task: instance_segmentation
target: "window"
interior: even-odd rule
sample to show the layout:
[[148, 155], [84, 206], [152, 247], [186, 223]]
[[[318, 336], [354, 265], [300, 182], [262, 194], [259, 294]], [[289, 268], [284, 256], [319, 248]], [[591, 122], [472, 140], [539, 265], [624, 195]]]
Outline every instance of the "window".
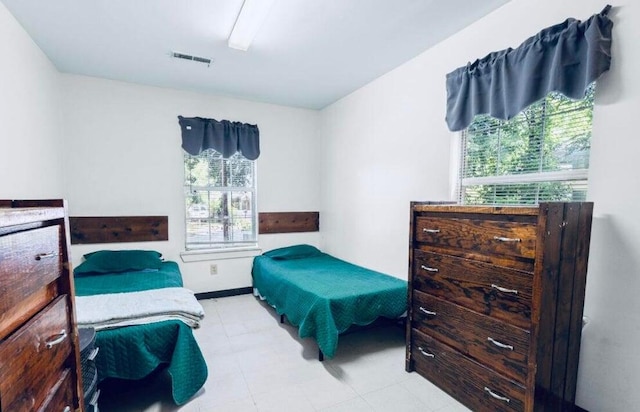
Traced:
[[256, 193], [256, 178], [255, 161], [248, 160], [238, 152], [226, 160], [222, 155], [211, 148], [197, 155], [184, 154], [185, 177], [184, 188], [186, 211], [186, 249], [190, 250], [250, 246], [257, 244]]
[[497, 120], [487, 115], [477, 116], [469, 127], [462, 132], [462, 145], [459, 178], [459, 201], [463, 204], [494, 204], [527, 205], [547, 201], [584, 201], [586, 197], [595, 82], [589, 86], [585, 99], [572, 100], [559, 93], [550, 93], [545, 99], [530, 106], [509, 121]]

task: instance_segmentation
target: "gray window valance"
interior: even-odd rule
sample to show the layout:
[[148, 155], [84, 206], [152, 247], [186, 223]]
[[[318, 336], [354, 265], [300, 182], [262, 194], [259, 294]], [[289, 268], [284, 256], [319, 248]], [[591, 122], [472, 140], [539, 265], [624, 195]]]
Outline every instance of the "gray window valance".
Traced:
[[468, 127], [477, 114], [488, 114], [499, 119], [508, 120], [533, 103], [543, 98], [553, 90], [575, 99], [583, 98], [588, 85], [609, 69], [611, 58], [611, 35], [613, 23], [607, 16], [611, 6], [607, 5], [601, 13], [592, 16], [584, 22], [571, 18], [559, 24], [546, 28], [536, 35], [528, 39], [515, 49], [510, 48], [490, 54], [483, 58], [459, 68], [448, 74], [446, 78], [447, 94], [447, 108], [446, 121], [451, 131], [459, 131]]
[[259, 130], [257, 126], [238, 122], [233, 122], [226, 120], [218, 121], [214, 119], [209, 119], [197, 117], [189, 118], [178, 116], [182, 134], [182, 148], [188, 153], [192, 155], [197, 155], [207, 149], [212, 149], [222, 154], [224, 158], [228, 158], [239, 151], [246, 159], [254, 160], [258, 158], [260, 153], [259, 142]]

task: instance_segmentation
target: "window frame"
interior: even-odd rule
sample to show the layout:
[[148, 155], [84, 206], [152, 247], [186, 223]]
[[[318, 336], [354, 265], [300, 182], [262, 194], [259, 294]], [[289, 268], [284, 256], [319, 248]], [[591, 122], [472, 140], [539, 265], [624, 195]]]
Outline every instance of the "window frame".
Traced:
[[[184, 246], [187, 254], [202, 254], [224, 252], [230, 252], [246, 250], [255, 250], [258, 246], [258, 223], [257, 200], [257, 161], [248, 159], [237, 153], [227, 159], [222, 158], [221, 154], [210, 148], [200, 154], [192, 155], [183, 151], [183, 168], [184, 172], [183, 189], [183, 197], [185, 214], [184, 218], [185, 240]], [[222, 163], [221, 169], [233, 167], [233, 160], [237, 159], [251, 164], [251, 186], [213, 185], [200, 185], [190, 182], [187, 167], [187, 160], [206, 156], [209, 163], [211, 155], [219, 155]], [[249, 239], [224, 239], [224, 232], [230, 229], [232, 234], [237, 231], [234, 227], [235, 223], [231, 214], [234, 213], [233, 202], [234, 204], [233, 193], [248, 192], [251, 198], [249, 202], [250, 218], [250, 229], [242, 231], [243, 238], [248, 231]], [[191, 217], [188, 209], [196, 203], [189, 203], [189, 197], [196, 193], [204, 193], [209, 204], [206, 208], [209, 212], [207, 217]], [[189, 223], [204, 222], [208, 227], [205, 235], [210, 239], [199, 243], [190, 242]], [[220, 198], [228, 200], [226, 210], [228, 214], [219, 216], [211, 214], [211, 199], [216, 197], [211, 194], [220, 194]], [[216, 231], [212, 227], [217, 224], [223, 224], [223, 241], [212, 241]]]
[[[585, 184], [584, 195], [586, 199], [588, 188], [589, 163], [593, 126], [593, 116], [595, 93], [595, 81], [589, 87], [583, 99], [577, 100], [561, 97], [572, 103], [576, 103], [576, 107], [570, 110], [553, 114], [546, 111], [546, 105], [549, 99], [555, 98], [550, 94], [542, 101], [535, 103], [539, 107], [533, 110], [542, 110], [542, 115], [538, 115], [538, 120], [541, 124], [540, 138], [540, 153], [539, 158], [530, 157], [525, 160], [540, 160], [540, 169], [536, 171], [529, 170], [518, 173], [511, 172], [504, 174], [499, 174], [500, 156], [500, 143], [494, 153], [496, 158], [496, 170], [493, 175], [479, 176], [465, 176], [467, 164], [467, 141], [470, 129], [474, 127], [478, 121], [482, 121], [488, 118], [477, 116], [470, 126], [458, 133], [458, 144], [454, 146], [458, 154], [455, 167], [456, 176], [455, 181], [455, 196], [459, 204], [510, 205], [535, 205], [545, 201], [553, 201], [558, 199], [546, 199], [540, 197], [540, 188], [529, 193], [530, 197], [534, 195], [536, 199], [527, 203], [511, 202], [500, 202], [495, 193], [499, 187], [503, 190], [510, 185], [516, 185], [552, 183]], [[544, 148], [553, 132], [548, 130], [548, 119], [554, 116], [570, 116], [574, 111], [583, 113], [588, 110], [589, 121], [587, 134], [588, 138], [588, 149], [586, 157], [586, 167], [563, 170], [544, 171], [542, 165], [545, 158]], [[465, 200], [469, 195], [465, 189], [471, 186], [493, 186], [494, 194], [490, 202], [479, 203]], [[514, 121], [526, 111], [535, 106], [531, 105], [513, 119], [508, 121], [496, 119], [491, 120], [498, 124], [494, 131], [498, 136], [499, 143], [501, 132], [513, 125], [508, 122]], [[572, 192], [570, 201], [586, 200], [581, 198], [574, 200]], [[505, 193], [503, 197], [509, 197]]]

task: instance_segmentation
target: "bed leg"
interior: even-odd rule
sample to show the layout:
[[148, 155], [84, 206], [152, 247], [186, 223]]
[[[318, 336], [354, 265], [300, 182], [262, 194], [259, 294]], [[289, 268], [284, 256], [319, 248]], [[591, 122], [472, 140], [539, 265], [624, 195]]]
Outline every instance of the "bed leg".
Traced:
[[322, 350], [319, 349], [318, 354], [318, 359], [321, 363], [324, 359], [324, 355], [322, 351]]
[[284, 314], [281, 314], [280, 317], [280, 323], [283, 324], [284, 322]]

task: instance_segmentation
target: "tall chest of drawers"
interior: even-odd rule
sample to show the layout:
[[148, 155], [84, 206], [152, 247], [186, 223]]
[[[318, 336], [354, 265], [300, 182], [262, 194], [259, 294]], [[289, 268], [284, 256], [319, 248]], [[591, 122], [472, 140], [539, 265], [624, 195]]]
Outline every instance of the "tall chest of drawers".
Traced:
[[411, 202], [409, 290], [409, 312], [407, 326], [406, 370], [417, 372], [474, 411], [541, 411], [570, 410], [575, 395], [593, 204], [589, 202], [544, 203], [536, 207], [500, 207], [451, 205], [426, 202]]
[[0, 200], [0, 412], [41, 411], [69, 411], [85, 410], [80, 390], [78, 335], [74, 312], [74, 291], [69, 259], [68, 221], [65, 202], [61, 200], [43, 201], [22, 201]]

